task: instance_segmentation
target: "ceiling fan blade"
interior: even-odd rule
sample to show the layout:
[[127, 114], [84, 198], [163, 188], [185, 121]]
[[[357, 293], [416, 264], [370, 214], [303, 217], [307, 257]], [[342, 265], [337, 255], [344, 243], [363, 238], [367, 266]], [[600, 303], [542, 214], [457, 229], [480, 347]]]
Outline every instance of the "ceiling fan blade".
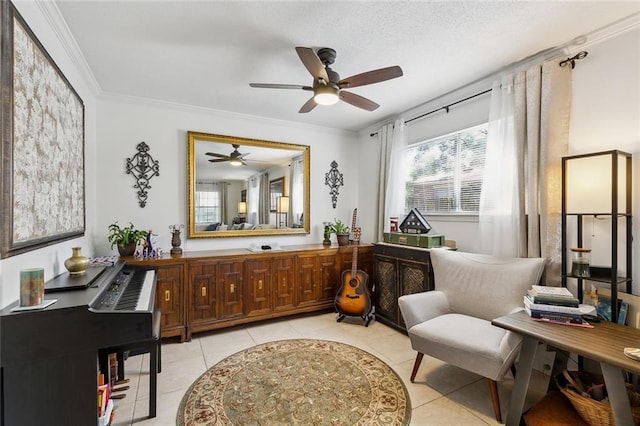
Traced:
[[205, 155], [216, 157], [223, 158], [228, 158], [228, 156], [223, 154], [207, 152]]
[[313, 90], [313, 88], [309, 86], [298, 85], [288, 84], [273, 84], [253, 83], [249, 83], [250, 87], [259, 88], [283, 89], [296, 89], [309, 90]]
[[299, 113], [305, 113], [309, 112], [314, 109], [317, 105], [317, 104], [312, 96], [301, 108], [299, 111]]
[[402, 76], [404, 71], [398, 66], [384, 68], [370, 71], [342, 79], [337, 85], [341, 88], [349, 88], [372, 84], [388, 80]]
[[356, 94], [349, 92], [344, 91], [340, 91], [339, 95], [340, 99], [350, 104], [359, 108], [364, 109], [368, 111], [372, 111], [376, 110], [380, 105], [368, 99]]
[[226, 162], [230, 160], [227, 158], [222, 158], [220, 159], [209, 159], [208, 161], [213, 163], [222, 162]]
[[302, 62], [310, 73], [315, 79], [320, 78], [329, 83], [329, 78], [323, 64], [315, 52], [311, 48], [301, 47], [295, 47], [296, 51], [298, 55]]

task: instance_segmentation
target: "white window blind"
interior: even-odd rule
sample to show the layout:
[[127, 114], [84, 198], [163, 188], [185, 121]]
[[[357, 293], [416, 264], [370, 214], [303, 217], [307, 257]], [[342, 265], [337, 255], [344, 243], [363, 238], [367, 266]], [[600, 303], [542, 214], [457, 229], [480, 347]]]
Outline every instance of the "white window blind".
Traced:
[[409, 167], [406, 188], [405, 210], [409, 211], [414, 207], [423, 213], [431, 213], [454, 214], [459, 213], [478, 214], [484, 168], [487, 133], [487, 123], [415, 144], [405, 150], [405, 160]]
[[220, 201], [219, 184], [214, 182], [206, 181], [196, 181], [195, 204], [194, 212], [195, 214], [195, 224], [205, 224], [217, 222], [220, 222]]

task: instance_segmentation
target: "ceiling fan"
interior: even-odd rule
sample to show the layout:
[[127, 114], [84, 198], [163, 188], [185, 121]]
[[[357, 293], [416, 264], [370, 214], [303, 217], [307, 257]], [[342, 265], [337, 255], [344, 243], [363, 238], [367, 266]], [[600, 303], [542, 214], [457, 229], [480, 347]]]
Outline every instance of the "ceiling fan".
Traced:
[[230, 165], [234, 166], [247, 165], [244, 158], [250, 153], [241, 154], [237, 149], [241, 146], [237, 144], [232, 144], [234, 150], [228, 155], [221, 154], [217, 153], [207, 152], [204, 154], [215, 158], [207, 160], [212, 163], [221, 162], [229, 162]]
[[332, 105], [341, 100], [359, 108], [369, 111], [377, 109], [380, 105], [359, 95], [343, 90], [345, 89], [377, 83], [399, 77], [403, 75], [402, 69], [398, 66], [387, 67], [358, 74], [341, 80], [339, 74], [331, 69], [336, 57], [336, 50], [329, 48], [321, 48], [316, 53], [313, 49], [305, 47], [295, 47], [296, 51], [300, 59], [314, 79], [312, 86], [285, 84], [272, 84], [250, 83], [250, 87], [263, 88], [286, 89], [300, 89], [308, 91], [313, 91], [314, 95], [300, 108], [299, 113], [308, 113], [318, 105]]

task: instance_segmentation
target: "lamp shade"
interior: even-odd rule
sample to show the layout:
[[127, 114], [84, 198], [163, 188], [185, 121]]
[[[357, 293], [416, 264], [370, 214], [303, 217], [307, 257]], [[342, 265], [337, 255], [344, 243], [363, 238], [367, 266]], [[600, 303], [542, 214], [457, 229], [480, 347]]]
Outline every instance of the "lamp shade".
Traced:
[[243, 214], [245, 214], [247, 211], [247, 203], [245, 202], [239, 202], [238, 205], [238, 213]]
[[279, 213], [288, 213], [289, 209], [289, 197], [287, 196], [282, 196], [277, 198], [276, 203], [276, 211]]
[[625, 213], [629, 207], [627, 196], [627, 183], [630, 178], [628, 174], [630, 170], [630, 155], [616, 150], [591, 154], [579, 155], [563, 158], [563, 177], [565, 209], [566, 214], [600, 214]]

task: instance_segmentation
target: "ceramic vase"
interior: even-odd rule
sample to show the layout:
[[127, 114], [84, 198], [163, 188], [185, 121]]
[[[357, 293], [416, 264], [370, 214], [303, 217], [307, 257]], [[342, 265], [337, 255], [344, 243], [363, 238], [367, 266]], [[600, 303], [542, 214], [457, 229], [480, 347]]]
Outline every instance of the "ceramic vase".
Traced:
[[75, 275], [84, 273], [89, 265], [89, 259], [81, 254], [81, 247], [72, 247], [72, 256], [64, 261], [64, 267], [68, 270], [70, 275]]

